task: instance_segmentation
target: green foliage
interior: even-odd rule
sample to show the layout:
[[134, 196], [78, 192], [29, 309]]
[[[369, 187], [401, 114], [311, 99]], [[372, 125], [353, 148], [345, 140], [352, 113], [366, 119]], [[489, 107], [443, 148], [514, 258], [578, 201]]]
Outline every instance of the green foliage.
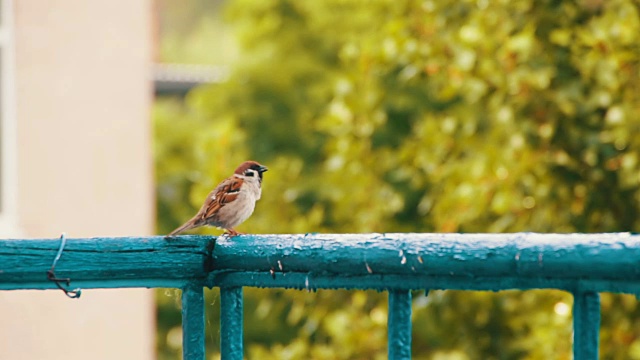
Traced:
[[[240, 52], [229, 82], [195, 89], [183, 102], [170, 99], [159, 101], [155, 110], [159, 232], [166, 233], [195, 213], [206, 193], [245, 159], [252, 158], [268, 165], [263, 196], [254, 215], [239, 230], [256, 233], [354, 232], [583, 232], [640, 231], [640, 138], [634, 135], [640, 128], [640, 5], [633, 0], [532, 1], [363, 1], [349, 0], [299, 1], [276, 0], [236, 0], [226, 6], [226, 17], [238, 39]], [[569, 359], [571, 351], [571, 295], [555, 291], [485, 293], [447, 291], [414, 300], [414, 356], [418, 359]], [[321, 291], [317, 293], [246, 289], [247, 356], [252, 359], [336, 359], [385, 358], [386, 296], [370, 292]], [[613, 359], [640, 359], [640, 323], [635, 320], [639, 311], [634, 297], [603, 295], [602, 356]], [[161, 321], [161, 338], [175, 321]], [[172, 305], [162, 302], [161, 313]]]
[[218, 15], [222, 9], [224, 0], [191, 0], [185, 1], [163, 0], [156, 0], [155, 5], [157, 12], [157, 25], [156, 34], [159, 39], [158, 56], [163, 63], [179, 63], [196, 64], [209, 63], [217, 65], [231, 64], [237, 58], [237, 47], [232, 34], [225, 30], [223, 19]]

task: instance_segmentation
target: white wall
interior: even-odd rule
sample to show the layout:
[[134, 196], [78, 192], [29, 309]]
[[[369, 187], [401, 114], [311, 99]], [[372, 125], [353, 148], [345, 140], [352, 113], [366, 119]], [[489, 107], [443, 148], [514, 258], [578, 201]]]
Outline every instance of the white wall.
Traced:
[[[17, 127], [17, 212], [18, 228], [27, 237], [57, 238], [64, 230], [68, 237], [146, 235], [153, 233], [154, 212], [150, 110], [152, 99], [152, 85], [149, 75], [152, 53], [152, 0], [75, 1], [71, 0], [14, 0], [15, 69], [15, 88]], [[0, 291], [0, 359], [154, 359], [155, 326], [152, 290], [85, 290], [79, 300], [68, 299], [60, 291]]]

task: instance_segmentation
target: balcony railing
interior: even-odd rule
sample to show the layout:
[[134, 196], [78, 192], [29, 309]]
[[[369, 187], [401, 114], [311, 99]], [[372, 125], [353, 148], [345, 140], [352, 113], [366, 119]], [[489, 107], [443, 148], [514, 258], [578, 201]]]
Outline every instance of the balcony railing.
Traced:
[[243, 286], [306, 289], [374, 289], [389, 292], [388, 359], [409, 359], [411, 355], [411, 290], [450, 289], [478, 290], [533, 289], [562, 289], [574, 294], [574, 359], [589, 360], [598, 358], [600, 313], [599, 292], [640, 294], [640, 236], [628, 234], [516, 234], [354, 234], [254, 235], [234, 237], [182, 236], [173, 238], [149, 237], [68, 239], [60, 254], [61, 239], [0, 240], [0, 290], [54, 289], [58, 286], [46, 277], [56, 256], [60, 255], [55, 268], [56, 278], [70, 278], [72, 288], [170, 287], [182, 289], [183, 343], [184, 360], [204, 359], [204, 287], [221, 287], [221, 359], [243, 359]]

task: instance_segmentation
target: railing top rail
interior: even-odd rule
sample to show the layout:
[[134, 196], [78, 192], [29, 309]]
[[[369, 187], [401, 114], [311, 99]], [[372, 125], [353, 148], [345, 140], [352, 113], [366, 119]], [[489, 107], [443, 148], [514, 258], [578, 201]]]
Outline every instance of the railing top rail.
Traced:
[[[210, 236], [150, 237], [98, 238], [69, 239], [56, 268], [57, 273], [72, 280], [72, 286], [86, 288], [131, 287], [183, 287], [195, 281], [207, 286], [233, 287], [238, 286], [281, 287], [305, 289], [327, 288], [384, 289], [456, 289], [485, 290], [555, 288], [573, 291], [599, 291], [640, 293], [640, 236], [627, 233], [587, 234], [547, 234], [525, 233], [503, 234], [408, 234], [344, 234], [248, 235], [231, 238], [219, 236], [213, 249], [215, 238]], [[45, 278], [59, 247], [59, 239], [0, 240], [0, 289], [43, 289], [56, 287]]]

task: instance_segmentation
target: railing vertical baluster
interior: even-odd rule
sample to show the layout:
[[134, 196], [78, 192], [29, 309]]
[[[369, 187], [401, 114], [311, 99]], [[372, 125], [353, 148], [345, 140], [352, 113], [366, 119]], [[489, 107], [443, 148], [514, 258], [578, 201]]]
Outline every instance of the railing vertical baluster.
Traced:
[[411, 359], [412, 323], [411, 325], [412, 300], [411, 291], [407, 290], [389, 290], [388, 317], [388, 359], [393, 360], [400, 360]]
[[597, 360], [599, 356], [599, 340], [600, 318], [600, 298], [598, 293], [594, 292], [574, 292], [573, 318], [574, 334], [573, 345], [574, 359], [581, 360]]
[[205, 331], [204, 308], [204, 290], [202, 285], [194, 284], [190, 284], [182, 289], [182, 295], [181, 299], [182, 305], [183, 352], [183, 360], [205, 360]]
[[220, 327], [221, 345], [221, 360], [243, 360], [243, 291], [242, 287], [233, 287], [231, 288], [220, 288], [221, 304], [221, 323]]

